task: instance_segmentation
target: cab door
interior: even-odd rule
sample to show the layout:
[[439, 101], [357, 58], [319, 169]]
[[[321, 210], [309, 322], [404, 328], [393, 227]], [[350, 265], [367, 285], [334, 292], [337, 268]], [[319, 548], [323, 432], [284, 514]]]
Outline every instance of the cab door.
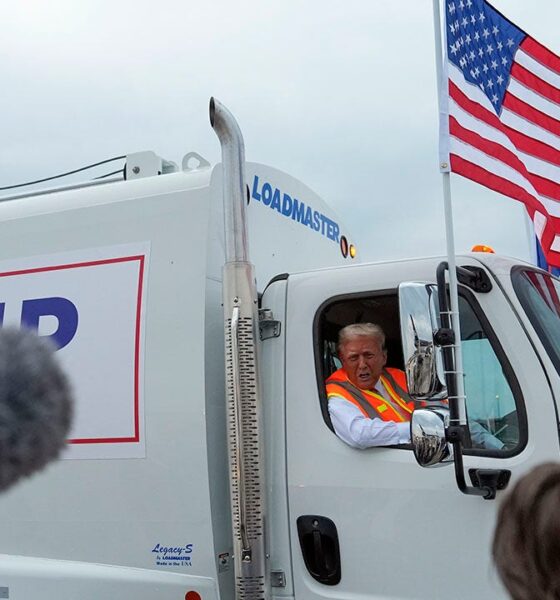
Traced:
[[[487, 599], [506, 598], [489, 558], [497, 502], [461, 494], [457, 488], [452, 466], [424, 470], [417, 465], [410, 447], [385, 447], [360, 450], [349, 447], [332, 432], [324, 417], [321, 350], [317, 348], [323, 312], [334, 302], [340, 303], [341, 322], [344, 318], [344, 299], [364, 299], [362, 313], [348, 311], [348, 319], [375, 320], [376, 294], [396, 295], [399, 282], [412, 280], [433, 281], [436, 263], [420, 261], [387, 265], [370, 265], [289, 276], [286, 321], [286, 447], [288, 492], [295, 598], [317, 599], [324, 598], [350, 599], [363, 598]], [[512, 483], [529, 468], [543, 461], [559, 459], [558, 425], [551, 390], [538, 358], [501, 290], [495, 284], [490, 293], [482, 294], [463, 289], [462, 296], [480, 322], [475, 339], [492, 358], [481, 361], [476, 351], [468, 356], [473, 366], [466, 375], [475, 396], [479, 378], [497, 379], [502, 401], [494, 419], [480, 407], [485, 403], [476, 397], [477, 418], [501, 437], [504, 424], [509, 425], [502, 450], [475, 448], [465, 458], [465, 471], [476, 468], [510, 470]], [[480, 372], [489, 359], [493, 374]]]

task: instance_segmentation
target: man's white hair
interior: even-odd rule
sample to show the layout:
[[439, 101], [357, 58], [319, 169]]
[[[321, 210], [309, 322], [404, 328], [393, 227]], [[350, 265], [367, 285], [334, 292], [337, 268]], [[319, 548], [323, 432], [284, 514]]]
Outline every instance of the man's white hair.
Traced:
[[371, 323], [354, 323], [346, 326], [339, 331], [337, 350], [340, 352], [341, 347], [349, 341], [358, 337], [370, 337], [379, 341], [383, 350], [385, 350], [385, 334], [383, 330], [379, 325]]

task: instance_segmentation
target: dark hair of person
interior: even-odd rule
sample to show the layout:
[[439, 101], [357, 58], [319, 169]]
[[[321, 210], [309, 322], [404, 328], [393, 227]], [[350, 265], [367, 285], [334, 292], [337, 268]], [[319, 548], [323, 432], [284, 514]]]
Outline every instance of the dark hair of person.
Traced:
[[493, 558], [502, 581], [513, 600], [553, 600], [560, 599], [560, 463], [546, 463], [538, 466], [520, 479], [510, 493], [504, 498], [499, 509], [492, 547]]

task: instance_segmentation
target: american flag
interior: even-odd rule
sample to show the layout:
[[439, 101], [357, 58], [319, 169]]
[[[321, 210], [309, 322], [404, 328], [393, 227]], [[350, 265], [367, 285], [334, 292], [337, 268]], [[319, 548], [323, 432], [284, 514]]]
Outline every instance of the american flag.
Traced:
[[451, 171], [524, 203], [533, 223], [548, 263], [560, 267], [560, 58], [520, 29], [484, 0], [445, 0], [446, 14], [449, 132], [442, 140], [444, 155], [448, 152]]

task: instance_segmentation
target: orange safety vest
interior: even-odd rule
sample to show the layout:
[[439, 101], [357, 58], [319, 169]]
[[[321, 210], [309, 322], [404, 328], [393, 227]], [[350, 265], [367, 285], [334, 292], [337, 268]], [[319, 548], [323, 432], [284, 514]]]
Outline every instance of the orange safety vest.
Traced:
[[357, 407], [366, 418], [379, 418], [385, 421], [405, 422], [410, 421], [411, 415], [415, 407], [414, 402], [408, 394], [405, 373], [399, 369], [391, 368], [384, 368], [379, 379], [391, 400], [387, 400], [380, 394], [374, 391], [360, 389], [350, 382], [345, 370], [341, 368], [334, 372], [326, 381], [326, 389], [328, 398], [335, 396], [342, 397]]

